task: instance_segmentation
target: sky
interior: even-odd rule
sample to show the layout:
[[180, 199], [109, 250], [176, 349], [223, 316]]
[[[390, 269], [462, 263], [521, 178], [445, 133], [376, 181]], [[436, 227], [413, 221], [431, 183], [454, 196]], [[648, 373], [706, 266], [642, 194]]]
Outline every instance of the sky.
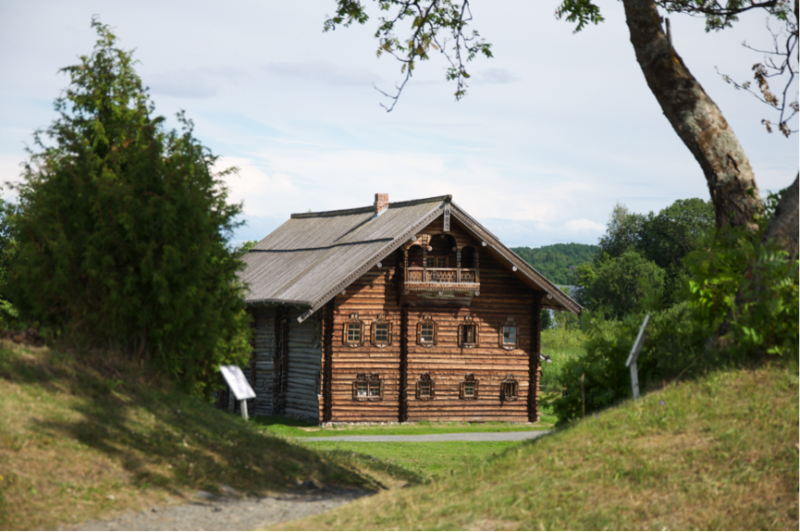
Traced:
[[[621, 1], [599, 1], [606, 22], [574, 34], [574, 24], [553, 17], [558, 1], [472, 0], [472, 25], [492, 47], [494, 59], [477, 58], [467, 66], [471, 74], [467, 97], [455, 103], [453, 83], [445, 81], [446, 62], [437, 54], [418, 67], [391, 114], [379, 105], [388, 102], [374, 87], [389, 91], [402, 79], [399, 63], [390, 57], [376, 58], [376, 11], [367, 24], [323, 33], [323, 23], [336, 7], [335, 0], [210, 2], [204, 1], [0, 1], [0, 183], [16, 182], [34, 131], [46, 127], [57, 117], [52, 104], [69, 82], [59, 69], [79, 62], [79, 55], [90, 54], [97, 36], [90, 27], [93, 14], [114, 29], [120, 47], [135, 50], [138, 71], [157, 109], [175, 127], [175, 114], [182, 109], [195, 124], [195, 136], [219, 157], [218, 168], [238, 167], [238, 173], [226, 179], [231, 202], [243, 202], [244, 222], [232, 240], [260, 240], [294, 213], [372, 205], [375, 192], [389, 193], [392, 202], [447, 194], [509, 246], [538, 246], [570, 242], [597, 244], [615, 203], [622, 202], [633, 212], [657, 211], [680, 199], [710, 196], [698, 163], [675, 134], [647, 86], [630, 44]], [[702, 19], [671, 15], [673, 46], [727, 118], [750, 159], [762, 194], [789, 186], [798, 171], [798, 140], [766, 133], [760, 120], [776, 117], [753, 97], [723, 82], [720, 72], [744, 82], [751, 77], [750, 67], [763, 56], [742, 48], [742, 43], [765, 47], [770, 43], [763, 13], [744, 16], [733, 29], [706, 34]], [[14, 202], [14, 189], [4, 188], [3, 198]]]

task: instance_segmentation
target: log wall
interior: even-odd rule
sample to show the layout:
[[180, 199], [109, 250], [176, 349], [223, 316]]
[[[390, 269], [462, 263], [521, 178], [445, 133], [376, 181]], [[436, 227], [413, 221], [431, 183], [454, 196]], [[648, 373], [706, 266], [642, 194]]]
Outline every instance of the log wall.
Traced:
[[252, 414], [260, 416], [273, 416], [273, 364], [275, 344], [274, 325], [275, 307], [251, 307], [250, 311], [254, 321], [254, 349], [251, 361], [251, 373], [249, 380], [252, 387], [256, 394]]
[[[382, 261], [382, 268], [373, 268], [347, 288], [344, 295], [337, 295], [334, 300], [331, 333], [331, 420], [351, 422], [372, 421], [398, 421], [400, 389], [401, 310], [398, 304], [398, 262], [396, 253]], [[359, 373], [378, 373], [383, 383], [383, 398], [378, 401], [357, 401], [353, 399], [352, 385]], [[365, 339], [361, 347], [348, 347], [343, 344], [343, 328], [353, 312], [357, 312], [360, 320], [364, 322]], [[369, 342], [370, 327], [381, 312], [391, 324], [391, 345], [384, 347], [375, 347]]]
[[288, 364], [287, 371], [284, 415], [317, 423], [319, 422], [319, 404], [321, 361], [322, 312], [318, 311], [301, 323], [297, 323], [297, 318], [302, 314], [304, 310], [293, 309], [288, 312]]
[[[490, 420], [524, 422], [537, 417], [539, 346], [535, 299], [541, 297], [485, 251], [479, 242], [453, 222], [450, 233], [459, 246], [470, 245], [480, 252], [480, 294], [472, 298], [470, 306], [453, 307], [452, 298], [444, 304], [432, 299], [424, 300], [399, 297], [402, 286], [402, 251], [382, 261], [382, 269], [374, 268], [334, 299], [331, 333], [331, 352], [330, 415], [322, 419], [334, 421], [398, 421], [439, 420], [484, 421]], [[353, 398], [352, 385], [357, 373], [379, 373], [384, 385], [383, 399], [379, 401], [358, 401]], [[381, 349], [369, 343], [370, 325], [381, 312], [392, 324], [392, 345]], [[348, 347], [343, 344], [344, 327], [352, 312], [358, 312], [367, 337], [361, 347]], [[437, 344], [429, 347], [417, 345], [417, 325], [423, 313], [430, 314], [437, 325]], [[458, 347], [458, 328], [469, 314], [478, 327], [479, 345], [471, 348]], [[519, 336], [516, 348], [509, 350], [500, 347], [503, 326], [509, 316], [513, 317]], [[434, 398], [429, 401], [416, 398], [416, 385], [423, 373], [428, 373], [434, 383]], [[478, 380], [478, 398], [460, 399], [460, 385], [469, 372]], [[510, 372], [518, 383], [517, 400], [501, 400], [501, 382]], [[443, 230], [440, 218], [419, 234], [439, 235]]]
[[[530, 364], [532, 291], [514, 276], [504, 271], [491, 257], [481, 256], [481, 284], [480, 295], [473, 298], [471, 308], [435, 310], [421, 306], [409, 308], [408, 398], [408, 420], [475, 421], [507, 421], [524, 422], [528, 420], [529, 369]], [[422, 312], [429, 312], [437, 327], [437, 341], [435, 346], [426, 347], [416, 344], [416, 326]], [[478, 327], [478, 346], [470, 348], [458, 347], [458, 328], [468, 314]], [[513, 316], [519, 335], [517, 348], [509, 351], [500, 347], [503, 326], [508, 316]], [[416, 399], [416, 384], [423, 373], [429, 373], [434, 383], [435, 397], [431, 400]], [[518, 383], [518, 395], [515, 401], [501, 401], [500, 386], [502, 381], [510, 372]], [[478, 380], [478, 397], [474, 399], [460, 399], [460, 384], [469, 372]]]

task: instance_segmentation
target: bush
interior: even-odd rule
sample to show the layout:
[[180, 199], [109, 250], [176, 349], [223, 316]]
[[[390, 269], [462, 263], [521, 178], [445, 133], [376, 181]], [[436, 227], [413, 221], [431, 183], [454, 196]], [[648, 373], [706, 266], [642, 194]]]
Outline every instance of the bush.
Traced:
[[700, 325], [710, 332], [721, 330], [725, 333], [719, 341], [719, 347], [726, 350], [731, 356], [739, 359], [758, 358], [765, 356], [785, 358], [798, 355], [798, 327], [800, 302], [798, 298], [798, 261], [790, 261], [786, 252], [770, 245], [762, 246], [756, 237], [742, 229], [730, 229], [724, 233], [714, 234], [705, 245], [690, 255], [686, 260], [690, 271], [688, 300]]
[[[630, 371], [625, 365], [644, 318], [644, 313], [629, 314], [620, 320], [608, 320], [598, 313], [586, 312], [583, 318], [584, 332], [586, 336], [584, 356], [570, 359], [555, 377], [559, 385], [567, 389], [569, 396], [552, 398], [547, 402], [562, 423], [582, 416], [581, 377], [584, 374], [584, 391], [587, 414], [610, 406], [621, 400], [632, 397]], [[692, 313], [688, 305], [684, 303], [662, 311], [652, 313], [646, 331], [646, 340], [637, 361], [640, 390], [645, 391], [659, 385], [664, 381], [708, 366], [709, 359], [717, 355], [703, 350], [705, 336], [692, 318]]]

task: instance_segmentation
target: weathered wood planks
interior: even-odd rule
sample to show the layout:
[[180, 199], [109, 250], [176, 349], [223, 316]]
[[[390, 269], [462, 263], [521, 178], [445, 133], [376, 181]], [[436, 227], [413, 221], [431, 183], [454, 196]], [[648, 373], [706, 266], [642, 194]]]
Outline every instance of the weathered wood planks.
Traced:
[[[397, 249], [301, 324], [296, 320], [305, 310], [277, 305], [255, 309], [256, 327], [252, 368], [253, 386], [260, 398], [255, 401], [256, 415], [285, 415], [320, 422], [354, 422], [440, 420], [525, 422], [538, 420], [538, 387], [540, 367], [539, 317], [543, 293], [532, 290], [453, 219], [447, 238], [440, 237], [443, 229], [441, 217], [424, 230], [435, 256], [454, 267], [476, 267], [479, 271], [480, 293], [461, 298], [411, 297], [402, 296], [404, 251]], [[425, 313], [436, 323], [436, 345], [420, 345], [417, 341], [417, 325]], [[373, 345], [370, 326], [381, 316], [392, 326], [387, 345]], [[380, 378], [380, 396], [356, 385], [358, 374]], [[428, 374], [435, 388], [435, 396], [417, 398], [417, 383], [423, 374]], [[473, 347], [463, 347], [458, 334], [467, 323], [478, 335]], [[464, 398], [462, 384], [470, 373], [474, 378], [476, 395]], [[500, 384], [511, 376], [516, 383], [516, 396], [505, 397]], [[503, 326], [514, 326], [514, 345], [502, 345]], [[363, 323], [358, 342], [347, 336], [350, 323]]]

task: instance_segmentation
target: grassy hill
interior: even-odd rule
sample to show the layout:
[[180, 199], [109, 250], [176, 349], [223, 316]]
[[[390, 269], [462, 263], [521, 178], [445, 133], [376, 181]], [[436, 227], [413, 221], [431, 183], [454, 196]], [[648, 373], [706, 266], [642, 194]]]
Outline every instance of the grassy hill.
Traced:
[[261, 427], [223, 413], [198, 400], [173, 391], [148, 371], [107, 353], [66, 354], [44, 348], [14, 346], [6, 342], [0, 348], [0, 529], [51, 529], [101, 517], [125, 508], [144, 508], [172, 499], [189, 499], [200, 489], [219, 494], [224, 484], [240, 492], [262, 494], [288, 491], [300, 481], [313, 480], [322, 484], [377, 489], [375, 482], [357, 471], [358, 464], [292, 444], [284, 438], [266, 435]]
[[798, 529], [798, 369], [769, 367], [751, 371], [728, 371], [711, 374], [700, 380], [670, 385], [635, 402], [631, 400], [544, 438], [509, 449], [502, 455], [477, 467], [466, 468], [432, 484], [380, 494], [315, 518], [289, 524], [288, 529], [586, 529]]
[[565, 285], [573, 284], [572, 273], [576, 266], [592, 261], [600, 248], [594, 245], [571, 243], [569, 244], [555, 244], [538, 248], [518, 247], [510, 248], [517, 254], [555, 284]]

